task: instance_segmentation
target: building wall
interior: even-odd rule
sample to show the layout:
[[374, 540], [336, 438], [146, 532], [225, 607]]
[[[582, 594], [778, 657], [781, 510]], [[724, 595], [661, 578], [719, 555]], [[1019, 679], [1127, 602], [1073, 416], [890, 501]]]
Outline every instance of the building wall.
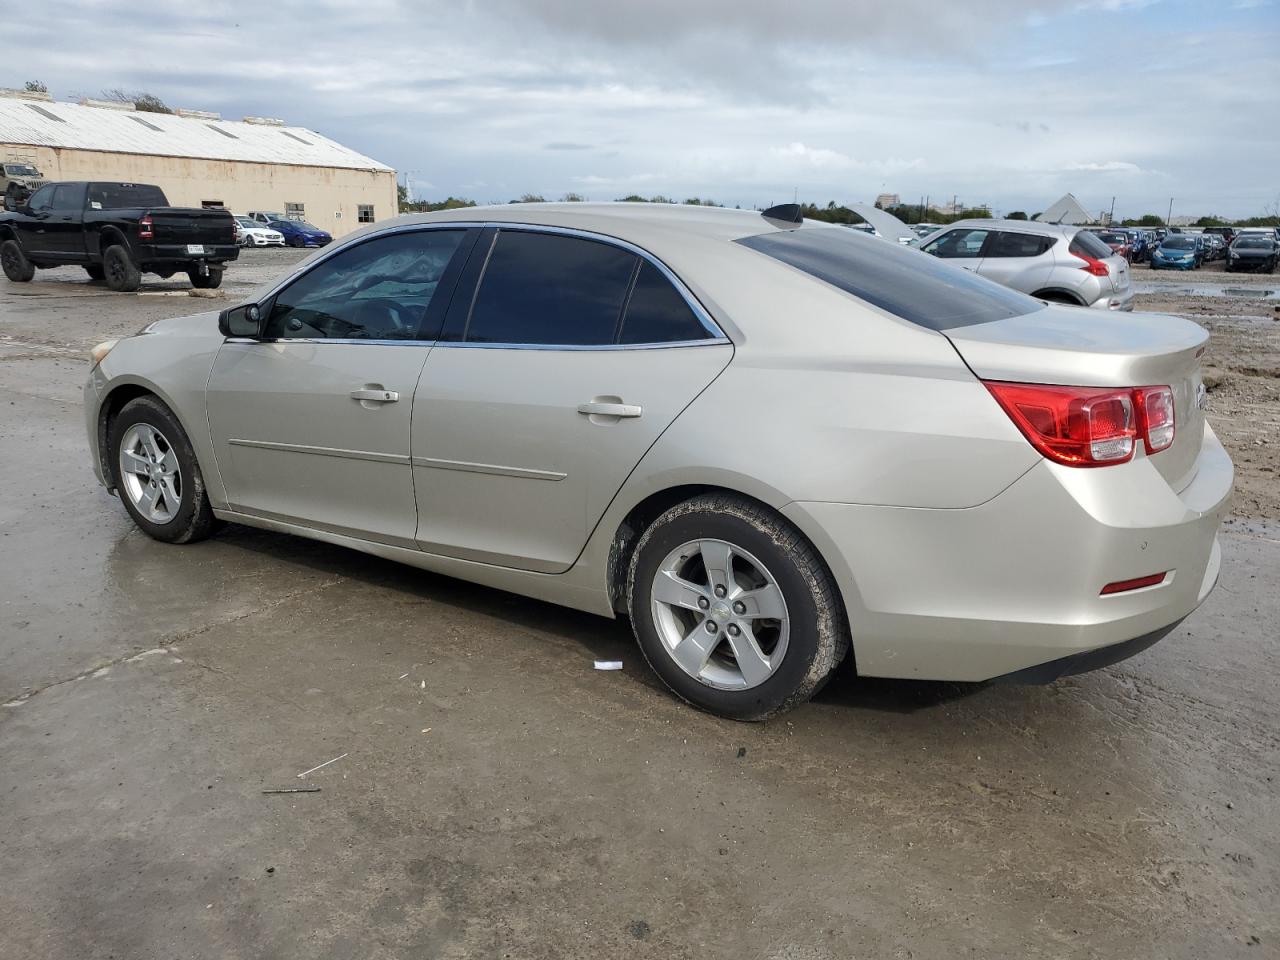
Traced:
[[359, 228], [358, 205], [373, 205], [375, 222], [398, 215], [395, 172], [111, 153], [0, 143], [0, 154], [28, 157], [48, 179], [66, 181], [93, 180], [148, 183], [161, 186], [172, 205], [198, 207], [205, 201], [220, 201], [235, 214], [256, 210], [285, 212], [285, 203], [303, 203], [307, 220], [338, 237]]

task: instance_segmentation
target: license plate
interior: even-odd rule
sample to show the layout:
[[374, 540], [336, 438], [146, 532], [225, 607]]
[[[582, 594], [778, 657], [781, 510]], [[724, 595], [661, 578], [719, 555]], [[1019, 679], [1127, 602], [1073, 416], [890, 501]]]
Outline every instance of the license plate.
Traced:
[[205, 252], [204, 244], [187, 244], [186, 250], [188, 254], [204, 254]]

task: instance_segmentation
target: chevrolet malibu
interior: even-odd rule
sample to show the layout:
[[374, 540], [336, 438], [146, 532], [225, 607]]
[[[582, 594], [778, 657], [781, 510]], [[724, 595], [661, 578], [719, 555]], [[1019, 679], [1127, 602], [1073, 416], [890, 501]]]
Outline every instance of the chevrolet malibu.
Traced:
[[1233, 466], [1205, 418], [1200, 366], [1207, 334], [1196, 324], [1169, 316], [1099, 314], [1036, 300], [926, 255], [837, 227], [802, 221], [794, 204], [759, 213], [687, 207], [571, 203], [438, 212], [369, 227], [306, 259], [287, 277], [226, 311], [152, 323], [136, 336], [97, 346], [85, 400], [96, 474], [149, 536], [174, 544], [202, 540], [224, 520], [312, 538], [608, 617], [627, 615], [645, 659], [678, 697], [732, 719], [760, 720], [812, 697], [846, 656], [861, 676], [1038, 682], [1112, 663], [1154, 644], [1200, 604], [1215, 584], [1221, 563], [1216, 533], [1232, 487]]

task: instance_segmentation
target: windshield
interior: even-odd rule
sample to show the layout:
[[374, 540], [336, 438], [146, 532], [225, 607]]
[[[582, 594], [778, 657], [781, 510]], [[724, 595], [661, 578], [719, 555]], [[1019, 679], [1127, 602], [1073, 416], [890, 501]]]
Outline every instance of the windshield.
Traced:
[[144, 184], [120, 183], [93, 183], [89, 185], [88, 202], [90, 208], [106, 210], [118, 209], [163, 207], [168, 206], [168, 201], [158, 186]]
[[5, 164], [4, 169], [7, 176], [16, 177], [39, 177], [41, 173], [34, 167], [27, 164]]
[[808, 227], [741, 238], [738, 243], [787, 264], [902, 319], [938, 331], [1028, 314], [1044, 308], [1041, 302], [914, 249], [868, 236], [860, 231], [817, 227]]
[[248, 228], [260, 228], [263, 226], [248, 218], [242, 217], [236, 217], [236, 221], [241, 227]]
[[1162, 247], [1169, 249], [1182, 250], [1190, 250], [1195, 248], [1196, 242], [1193, 237], [1182, 235], [1168, 237], [1162, 244]]
[[1273, 242], [1264, 237], [1245, 237], [1237, 240], [1233, 246], [1237, 249], [1269, 249]]

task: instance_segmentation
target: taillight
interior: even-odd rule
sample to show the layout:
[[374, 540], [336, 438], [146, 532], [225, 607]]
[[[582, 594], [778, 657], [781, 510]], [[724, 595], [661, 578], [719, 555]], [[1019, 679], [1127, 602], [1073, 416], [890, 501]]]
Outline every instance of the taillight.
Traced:
[[1086, 254], [1077, 252], [1072, 255], [1084, 261], [1085, 265], [1079, 268], [1094, 276], [1105, 277], [1109, 276], [1109, 271], [1105, 262], [1089, 256]]
[[1175, 410], [1172, 390], [1167, 386], [1144, 387], [1134, 392], [1138, 412], [1139, 428], [1144, 440], [1145, 450], [1148, 455], [1164, 450], [1172, 445], [1175, 433]]
[[1172, 391], [1166, 386], [1118, 389], [983, 381], [986, 387], [1032, 445], [1049, 460], [1069, 466], [1094, 467], [1126, 463], [1134, 456], [1137, 438], [1141, 435], [1147, 454], [1158, 452], [1172, 445], [1174, 432], [1174, 412]]
[[1167, 571], [1162, 573], [1154, 574], [1122, 581], [1113, 582], [1106, 585], [1100, 590], [1100, 595], [1105, 596], [1146, 588], [1163, 583], [1167, 576]]
[[138, 233], [140, 239], [148, 240], [153, 239], [154, 235], [153, 230], [153, 223], [151, 215], [147, 214], [139, 220]]

